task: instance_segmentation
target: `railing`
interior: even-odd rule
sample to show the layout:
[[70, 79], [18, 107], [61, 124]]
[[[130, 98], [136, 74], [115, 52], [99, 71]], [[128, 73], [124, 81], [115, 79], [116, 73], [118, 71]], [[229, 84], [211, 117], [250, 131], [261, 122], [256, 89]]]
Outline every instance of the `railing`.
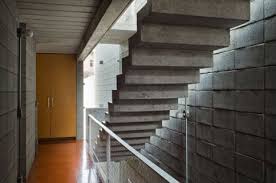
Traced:
[[[102, 177], [103, 181], [108, 183], [112, 182], [116, 183], [127, 182], [131, 183], [131, 177], [127, 177], [128, 181], [122, 180], [127, 178], [124, 175], [125, 172], [117, 172], [125, 168], [126, 172], [126, 176], [132, 174], [132, 179], [134, 176], [136, 183], [139, 178], [142, 180], [149, 179], [151, 183], [158, 182], [165, 182], [176, 183], [180, 182], [173, 177], [154, 163], [117, 135], [110, 129], [92, 115], [88, 115], [88, 141], [89, 155], [96, 161], [95, 164], [99, 162], [97, 169], [104, 174], [105, 174], [105, 178]], [[105, 139], [103, 140], [105, 143], [105, 151], [100, 152], [102, 153], [97, 153], [97, 140], [100, 141], [100, 137], [99, 133], [103, 133], [104, 130], [104, 135]], [[114, 144], [117, 144], [116, 148], [123, 149], [117, 152], [124, 152], [122, 157], [113, 155], [113, 150], [117, 149], [112, 149]], [[128, 168], [128, 163], [135, 163], [137, 169], [131, 172], [132, 168]], [[97, 154], [104, 154], [105, 156], [98, 157], [100, 156]], [[140, 171], [141, 171], [146, 174], [142, 175]], [[133, 173], [137, 173], [137, 175], [133, 175]], [[113, 161], [118, 163], [112, 163]], [[104, 147], [104, 146], [101, 146], [100, 148]], [[105, 162], [101, 164], [100, 162]], [[132, 154], [125, 153], [127, 152]]]

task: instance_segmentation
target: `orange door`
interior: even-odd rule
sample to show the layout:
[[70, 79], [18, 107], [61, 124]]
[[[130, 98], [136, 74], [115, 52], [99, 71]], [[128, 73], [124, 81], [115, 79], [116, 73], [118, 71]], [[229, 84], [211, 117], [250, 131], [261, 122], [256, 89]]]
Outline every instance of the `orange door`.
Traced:
[[[37, 95], [39, 105], [38, 108], [38, 124], [39, 138], [51, 138], [76, 137], [76, 60], [74, 55], [58, 54], [37, 54], [37, 77], [37, 91]], [[42, 101], [46, 99], [46, 106]], [[47, 112], [45, 112], [44, 108], [48, 108]], [[49, 82], [45, 82], [46, 79]]]
[[37, 89], [36, 90], [38, 106], [38, 134], [39, 138], [49, 138], [51, 135], [51, 123], [50, 114], [51, 110], [50, 101], [50, 84], [52, 80], [49, 74], [49, 68], [51, 68], [51, 63], [43, 59], [44, 58], [39, 56], [41, 55], [37, 55], [36, 72], [36, 85]]

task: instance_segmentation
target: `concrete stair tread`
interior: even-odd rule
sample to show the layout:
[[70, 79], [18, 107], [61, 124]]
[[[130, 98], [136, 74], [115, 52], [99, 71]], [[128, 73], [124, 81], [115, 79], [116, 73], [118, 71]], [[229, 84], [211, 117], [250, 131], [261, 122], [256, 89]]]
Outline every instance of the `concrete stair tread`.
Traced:
[[121, 88], [123, 84], [124, 85], [172, 85], [187, 84], [198, 83], [199, 81], [199, 70], [193, 70], [195, 69], [187, 70], [170, 70], [166, 69], [162, 70], [131, 70], [131, 69], [123, 75], [118, 75], [117, 78], [118, 88]]
[[154, 163], [166, 172], [178, 180], [182, 182], [181, 180], [183, 180], [183, 177], [182, 177], [175, 173], [175, 171], [174, 171], [166, 165], [151, 154], [144, 149], [141, 149], [140, 151], [142, 155], [143, 155], [148, 158], [148, 159]]
[[149, 143], [146, 143], [145, 148], [146, 151], [153, 155], [153, 156], [164, 164], [165, 164], [171, 169], [178, 174], [183, 177], [185, 176], [185, 163], [175, 158], [166, 152], [162, 150], [158, 147]]
[[[118, 132], [116, 133], [119, 137], [123, 139], [123, 140], [128, 139], [142, 138], [149, 137], [153, 135], [154, 135], [155, 131], [156, 130], [144, 130], [138, 131], [139, 130], [135, 131], [123, 132]], [[101, 132], [100, 134], [101, 140], [106, 140], [106, 136], [105, 132]]]
[[132, 48], [142, 47], [145, 48], [173, 49], [199, 50], [202, 51], [211, 51], [228, 46], [230, 42], [229, 30], [225, 29], [197, 26], [187, 26], [175, 25], [161, 24], [147, 23], [143, 23], [136, 34], [132, 37], [130, 43]]
[[163, 119], [169, 119], [169, 111], [156, 111], [152, 112], [132, 112], [126, 113], [128, 112], [118, 113], [113, 113], [115, 112], [107, 113], [105, 115], [105, 120], [110, 123], [127, 123], [134, 122], [132, 123], [139, 122], [145, 122], [160, 121]]
[[182, 24], [180, 25], [190, 24], [216, 27], [229, 28], [239, 25], [249, 20], [250, 16], [249, 11], [249, 1], [235, 0], [222, 1], [214, 0], [211, 1], [201, 0], [196, 1], [192, 0], [169, 0], [171, 1], [163, 0], [156, 1], [152, 0], [148, 0], [147, 4], [138, 14], [138, 21], [156, 22], [170, 24]]
[[158, 147], [162, 150], [169, 154], [175, 158], [180, 160], [181, 161], [185, 161], [186, 163], [185, 156], [185, 149], [184, 149], [178, 145], [171, 142], [167, 140], [161, 138], [157, 136], [151, 136], [150, 140], [150, 144], [154, 145]]
[[168, 129], [163, 127], [164, 128], [156, 129], [156, 136], [174, 143], [182, 147], [186, 147], [185, 134], [177, 132], [173, 130]]
[[[155, 135], [162, 139], [166, 140], [184, 149], [186, 149], [186, 135], [182, 133], [180, 133], [176, 131], [166, 128], [163, 127], [163, 128], [156, 129], [156, 133]], [[195, 137], [189, 135], [187, 141], [188, 139], [188, 146], [187, 150], [190, 152], [194, 152], [196, 148], [195, 139]]]
[[168, 120], [163, 120], [162, 123], [162, 127], [169, 128], [167, 129], [173, 130], [180, 133], [185, 133], [185, 128], [186, 130], [185, 124], [185, 120], [183, 119], [176, 118], [170, 117], [170, 119]]
[[108, 103], [108, 110], [111, 112], [134, 112], [153, 111], [164, 111], [173, 110], [178, 108], [178, 100], [176, 99], [159, 99], [157, 100], [121, 100], [115, 103]]
[[[140, 145], [140, 144], [144, 145], [145, 143], [150, 141], [150, 138], [137, 138], [135, 139], [124, 139], [126, 143], [128, 143], [130, 145]], [[99, 139], [97, 139], [97, 144], [95, 144], [99, 147], [106, 147], [106, 141], [103, 141]], [[118, 146], [122, 146], [118, 141], [112, 138], [111, 141], [111, 146], [114, 147]]]
[[[111, 152], [117, 152], [128, 151], [124, 146], [111, 146]], [[96, 146], [95, 148], [95, 152], [98, 153], [106, 153], [106, 147]], [[144, 148], [145, 145], [143, 144], [138, 144], [136, 145], [132, 145], [133, 148], [137, 150], [139, 150], [143, 148]]]
[[130, 50], [131, 54], [131, 57], [129, 56], [123, 59], [123, 63], [126, 62], [130, 62], [131, 67], [132, 66], [141, 67], [164, 67], [169, 68], [167, 67], [186, 68], [202, 68], [211, 67], [213, 64], [212, 55], [213, 54], [208, 51], [195, 51], [179, 49], [158, 49], [154, 48], [152, 49], [146, 48], [148, 49], [142, 48], [134, 48]]
[[162, 126], [162, 122], [160, 121], [156, 121], [158, 122], [139, 123], [123, 124], [122, 123], [116, 124], [113, 123], [106, 125], [111, 127], [110, 128], [110, 129], [115, 132], [133, 131], [142, 130], [155, 130], [156, 128], [160, 128]]
[[138, 86], [140, 85], [135, 85], [133, 86], [126, 86], [122, 88], [119, 90], [113, 90], [112, 93], [112, 97], [113, 101], [129, 99], [167, 99], [187, 97], [188, 88], [187, 85], [154, 85], [152, 86], [148, 85], [144, 85]]
[[[127, 155], [123, 155], [113, 156], [111, 157], [111, 161], [119, 162], [125, 160], [129, 158], [132, 158], [134, 156], [131, 154]], [[102, 162], [106, 162], [106, 157], [102, 157], [98, 158], [99, 161]]]
[[[130, 151], [124, 150], [126, 151], [111, 152], [111, 157], [112, 159], [116, 157], [121, 157], [125, 156], [126, 157], [133, 156], [133, 155]], [[96, 153], [96, 155], [97, 157], [102, 159], [106, 159], [106, 153], [104, 152], [98, 152], [100, 153]]]

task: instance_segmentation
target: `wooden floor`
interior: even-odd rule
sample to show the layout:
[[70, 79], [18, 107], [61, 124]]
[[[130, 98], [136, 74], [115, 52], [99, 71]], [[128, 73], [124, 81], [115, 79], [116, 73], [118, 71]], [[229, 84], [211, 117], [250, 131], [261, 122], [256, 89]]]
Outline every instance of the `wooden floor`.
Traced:
[[[92, 169], [92, 164], [87, 156], [85, 148], [81, 141], [70, 141], [70, 142], [50, 144], [40, 144], [38, 148], [38, 153], [28, 178], [28, 183], [88, 183], [87, 174], [90, 174]], [[92, 179], [97, 180], [97, 178], [95, 177]], [[92, 182], [97, 182], [96, 180]]]

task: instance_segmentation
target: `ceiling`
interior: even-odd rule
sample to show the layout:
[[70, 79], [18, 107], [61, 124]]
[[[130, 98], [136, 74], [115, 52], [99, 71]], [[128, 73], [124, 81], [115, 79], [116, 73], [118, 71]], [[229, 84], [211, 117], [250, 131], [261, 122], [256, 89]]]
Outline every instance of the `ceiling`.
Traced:
[[34, 33], [36, 41], [36, 47], [38, 53], [77, 53], [82, 37], [86, 30], [89, 24], [93, 18], [101, 1], [102, 0], [17, 0], [17, 10], [19, 21], [27, 24], [27, 27], [31, 29]]

